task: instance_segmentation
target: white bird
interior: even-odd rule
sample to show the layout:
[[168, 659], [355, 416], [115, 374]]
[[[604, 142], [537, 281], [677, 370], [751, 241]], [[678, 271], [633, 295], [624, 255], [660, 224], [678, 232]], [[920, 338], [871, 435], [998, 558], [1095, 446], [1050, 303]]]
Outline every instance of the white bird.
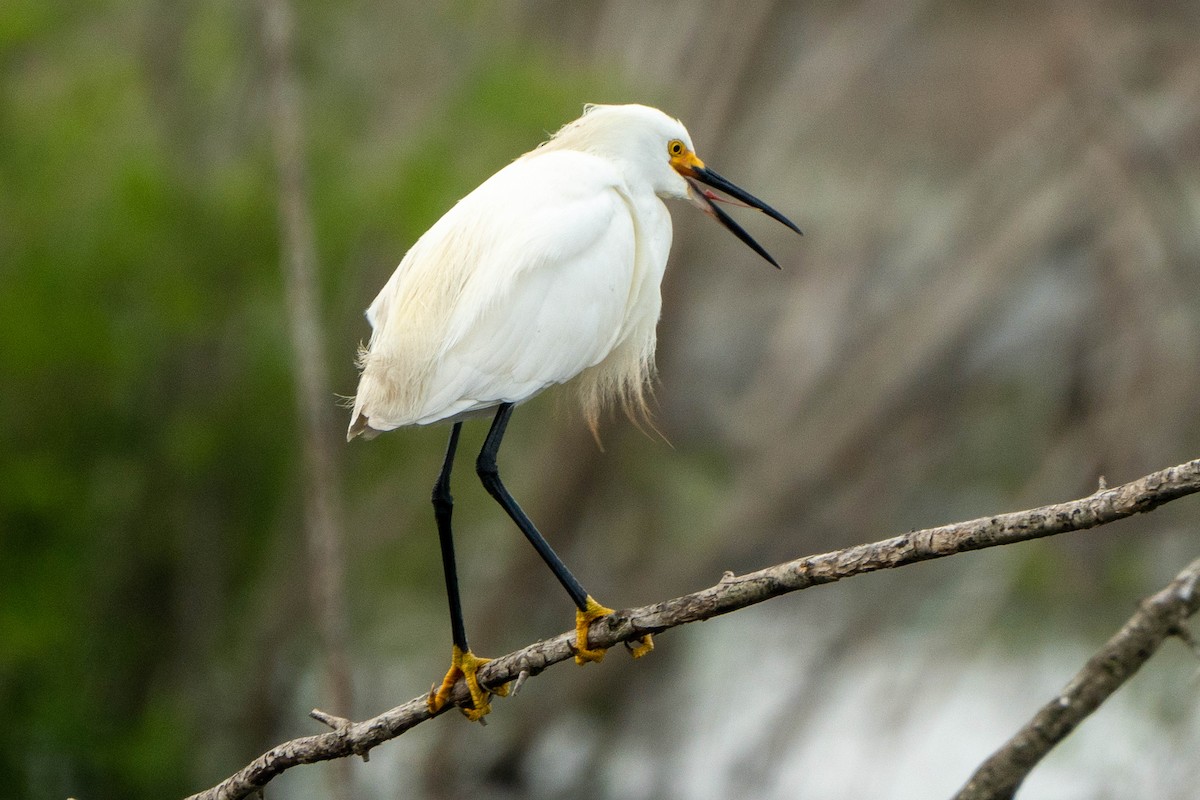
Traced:
[[[594, 431], [602, 407], [616, 401], [630, 410], [644, 410], [644, 390], [652, 376], [662, 280], [672, 239], [671, 218], [662, 199], [690, 199], [776, 267], [774, 259], [714, 203], [718, 200], [756, 208], [800, 233], [786, 217], [710, 170], [695, 154], [685, 126], [659, 110], [641, 105], [588, 105], [583, 115], [485, 181], [448, 211], [411, 248], [367, 311], [373, 334], [357, 360], [361, 373], [347, 438], [444, 421], [453, 423], [445, 460], [432, 494], [451, 612], [452, 665], [440, 687], [430, 695], [430, 710], [441, 710], [459, 676], [466, 681], [474, 707], [462, 710], [472, 721], [489, 712], [488, 694], [506, 694], [505, 687], [481, 688], [475, 672], [485, 661], [470, 652], [463, 624], [452, 545], [450, 475], [463, 419], [495, 410], [495, 418], [476, 463], [479, 478], [545, 560], [577, 606], [576, 662], [599, 661], [604, 651], [587, 647], [589, 623], [608, 613], [580, 585], [505, 488], [498, 474], [496, 455], [514, 406], [557, 384], [575, 382], [587, 421]], [[648, 634], [634, 650], [635, 658], [653, 648]]]

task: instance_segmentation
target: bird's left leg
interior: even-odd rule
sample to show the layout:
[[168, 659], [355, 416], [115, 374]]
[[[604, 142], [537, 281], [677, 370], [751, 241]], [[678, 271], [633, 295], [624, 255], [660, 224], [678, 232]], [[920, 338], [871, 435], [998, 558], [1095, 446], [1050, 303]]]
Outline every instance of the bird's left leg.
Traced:
[[457, 421], [452, 429], [443, 466], [433, 490], [432, 499], [439, 536], [450, 612], [453, 645], [451, 665], [440, 686], [431, 692], [428, 701], [429, 711], [436, 713], [445, 705], [456, 682], [461, 678], [466, 682], [472, 701], [472, 709], [461, 709], [471, 722], [479, 720], [490, 711], [489, 694], [508, 695], [507, 685], [491, 690], [481, 688], [477, 676], [477, 669], [490, 659], [474, 656], [467, 642], [459, 592], [451, 525], [453, 499], [450, 493], [450, 476], [462, 423]]
[[[612, 609], [602, 606], [589, 595], [551, 547], [503, 484], [498, 471], [497, 453], [513, 409], [513, 403], [502, 403], [498, 410], [477, 460], [476, 469], [483, 485], [517, 525], [558, 579], [577, 607], [575, 657], [578, 664], [602, 660], [605, 650], [589, 648], [587, 638], [590, 623], [601, 617], [613, 613]], [[632, 648], [632, 657], [640, 657], [654, 649], [651, 634], [641, 637], [640, 643]]]

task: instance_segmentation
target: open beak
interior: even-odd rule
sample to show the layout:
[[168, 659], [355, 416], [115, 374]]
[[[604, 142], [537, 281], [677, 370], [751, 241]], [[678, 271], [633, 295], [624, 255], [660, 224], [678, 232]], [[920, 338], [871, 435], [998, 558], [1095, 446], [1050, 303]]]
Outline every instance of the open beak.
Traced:
[[[690, 150], [682, 156], [672, 159], [672, 165], [687, 181], [691, 190], [690, 199], [700, 209], [716, 219], [743, 242], [776, 268], [781, 267], [776, 260], [735, 221], [716, 204], [721, 202], [757, 209], [801, 235], [802, 231], [791, 221], [778, 211], [705, 166]], [[726, 196], [718, 195], [714, 189]]]

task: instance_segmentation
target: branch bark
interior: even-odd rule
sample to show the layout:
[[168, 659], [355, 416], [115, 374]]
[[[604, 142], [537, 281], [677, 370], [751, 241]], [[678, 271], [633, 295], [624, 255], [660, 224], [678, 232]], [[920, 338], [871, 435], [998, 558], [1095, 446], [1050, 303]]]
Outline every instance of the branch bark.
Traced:
[[[1169, 501], [1200, 491], [1200, 459], [1156, 472], [1126, 484], [1102, 490], [1078, 500], [906, 533], [892, 538], [790, 561], [738, 577], [728, 572], [718, 584], [695, 593], [640, 608], [620, 611], [594, 622], [589, 633], [589, 644], [608, 647], [693, 622], [709, 619], [788, 593], [862, 574], [971, 551], [1100, 526], [1139, 513], [1148, 512]], [[430, 718], [424, 694], [370, 719], [355, 724], [314, 712], [334, 727], [333, 732], [291, 740], [268, 751], [218, 785], [187, 800], [237, 800], [258, 791], [280, 773], [297, 765], [358, 755], [365, 759], [370, 750]], [[482, 685], [493, 687], [514, 680], [521, 681], [573, 656], [570, 648], [573, 632], [538, 642], [487, 663], [478, 673]], [[451, 698], [456, 705], [468, 702], [466, 689], [460, 682]]]
[[1032, 770], [1051, 750], [1137, 671], [1152, 656], [1167, 637], [1177, 635], [1191, 641], [1182, 622], [1200, 610], [1200, 559], [1196, 559], [1162, 590], [1143, 601], [1138, 610], [1126, 623], [1065, 687], [1061, 694], [1042, 707], [1031, 721], [980, 766], [953, 800], [1010, 800]]

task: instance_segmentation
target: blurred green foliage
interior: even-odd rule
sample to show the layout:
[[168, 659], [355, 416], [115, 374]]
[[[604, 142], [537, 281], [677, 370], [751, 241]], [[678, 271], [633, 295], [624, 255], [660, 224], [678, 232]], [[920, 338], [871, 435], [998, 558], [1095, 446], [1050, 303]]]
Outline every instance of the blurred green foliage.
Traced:
[[[191, 677], [241, 664], [233, 655], [253, 629], [241, 625], [277, 532], [297, 530], [297, 447], [278, 261], [274, 189], [254, 10], [229, 4], [53, 3], [13, 0], [0, 17], [0, 386], [0, 701], [11, 723], [0, 728], [0, 766], [13, 797], [162, 798], [197, 790], [196, 709], [233, 702], [182, 691]], [[349, 61], [335, 39], [318, 35], [330, 12], [312, 3], [300, 9], [300, 68], [306, 81], [313, 196], [337, 380], [328, 393], [351, 391], [353, 343], [366, 332], [358, 312], [413, 238], [464, 191], [577, 111], [597, 82], [553, 73], [529, 48], [485, 51], [430, 109], [436, 124], [414, 139], [363, 149], [372, 104], [394, 88], [361, 73], [352, 91], [328, 78]], [[198, 615], [213, 634], [198, 637], [216, 650], [188, 645], [187, 619]], [[184, 587], [198, 580], [208, 602], [195, 610]], [[208, 572], [189, 578], [197, 548], [207, 553]]]
[[285, 419], [290, 412], [275, 264], [272, 198], [261, 139], [233, 153], [223, 170], [200, 169], [172, 137], [170, 114], [154, 97], [146, 55], [124, 37], [138, 36], [132, 7], [106, 9], [61, 4], [55, 12], [18, 12], [19, 30], [6, 28], [0, 138], [0, 248], [0, 373], [4, 454], [0, 461], [0, 701], [21, 723], [0, 734], [0, 768], [14, 779], [17, 796], [151, 797], [181, 793], [188, 784], [184, 744], [188, 734], [174, 673], [178, 670], [176, 581], [181, 570], [179, 526], [201, 524], [232, 563], [253, 564], [292, 470], [295, 446], [276, 426], [258, 424], [266, 407]]

